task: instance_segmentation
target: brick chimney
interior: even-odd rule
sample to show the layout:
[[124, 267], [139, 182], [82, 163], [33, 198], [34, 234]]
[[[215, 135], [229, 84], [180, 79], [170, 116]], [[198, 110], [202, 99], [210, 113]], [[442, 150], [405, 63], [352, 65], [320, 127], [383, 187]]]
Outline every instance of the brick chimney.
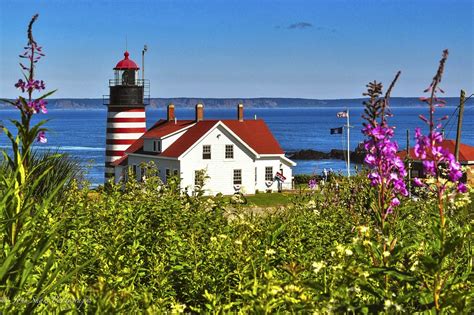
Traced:
[[199, 103], [198, 103], [195, 108], [196, 108], [195, 114], [195, 118], [196, 122], [201, 121], [203, 120], [204, 116], [204, 112], [203, 104]]
[[174, 104], [170, 103], [167, 107], [167, 121], [171, 121], [175, 120], [175, 111]]
[[239, 105], [238, 103], [237, 110], [237, 117], [238, 121], [243, 122], [244, 118], [244, 108], [242, 103], [240, 103]]

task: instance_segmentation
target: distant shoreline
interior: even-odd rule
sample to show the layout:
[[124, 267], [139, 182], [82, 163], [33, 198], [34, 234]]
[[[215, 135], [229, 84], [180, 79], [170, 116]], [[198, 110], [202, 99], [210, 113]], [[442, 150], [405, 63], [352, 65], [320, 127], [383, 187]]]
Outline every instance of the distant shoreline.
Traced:
[[[146, 107], [152, 110], [165, 108], [169, 103], [173, 103], [178, 108], [193, 108], [198, 103], [203, 103], [207, 108], [220, 109], [226, 109], [233, 108], [239, 103], [243, 103], [244, 107], [254, 109], [277, 108], [282, 109], [287, 108], [300, 109], [309, 108], [362, 108], [365, 98], [335, 99], [317, 99], [295, 98], [196, 98], [190, 98], [178, 97], [176, 98], [150, 98], [150, 104]], [[56, 99], [48, 99], [48, 109], [106, 109], [102, 98], [60, 98]], [[391, 97], [391, 107], [396, 108], [421, 107], [426, 106], [416, 97]], [[453, 107], [458, 105], [459, 97], [446, 97], [442, 99], [447, 100], [447, 107]], [[0, 102], [0, 110], [11, 108], [11, 105]], [[474, 99], [470, 99], [467, 103], [474, 104]]]

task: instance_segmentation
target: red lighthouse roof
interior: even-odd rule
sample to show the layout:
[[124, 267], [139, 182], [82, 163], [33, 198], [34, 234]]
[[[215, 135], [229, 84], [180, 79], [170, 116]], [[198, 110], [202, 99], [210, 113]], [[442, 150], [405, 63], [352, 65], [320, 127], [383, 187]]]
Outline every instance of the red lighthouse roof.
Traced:
[[124, 59], [118, 62], [114, 69], [115, 70], [139, 70], [139, 68], [135, 62], [130, 59], [129, 60], [129, 55], [128, 51], [125, 51], [124, 55]]

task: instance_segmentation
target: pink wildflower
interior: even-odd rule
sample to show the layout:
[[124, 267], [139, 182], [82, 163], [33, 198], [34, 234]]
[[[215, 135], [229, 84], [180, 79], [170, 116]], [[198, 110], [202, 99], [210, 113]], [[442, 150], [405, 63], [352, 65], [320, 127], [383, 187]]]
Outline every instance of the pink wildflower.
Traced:
[[47, 143], [47, 139], [45, 135], [45, 132], [44, 131], [40, 131], [38, 134], [37, 139], [37, 141], [44, 144]]

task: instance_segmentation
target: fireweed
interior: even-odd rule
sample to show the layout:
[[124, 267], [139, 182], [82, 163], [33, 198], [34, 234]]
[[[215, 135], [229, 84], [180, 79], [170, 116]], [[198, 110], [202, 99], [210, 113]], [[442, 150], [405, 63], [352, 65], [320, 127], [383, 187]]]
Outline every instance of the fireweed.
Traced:
[[429, 119], [420, 114], [419, 118], [429, 126], [429, 135], [423, 135], [420, 128], [415, 129], [416, 144], [414, 149], [415, 157], [421, 160], [426, 179], [414, 178], [415, 185], [420, 186], [436, 197], [439, 219], [432, 222], [433, 230], [437, 230], [436, 237], [430, 244], [431, 252], [427, 253], [427, 257], [433, 257], [436, 268], [432, 268], [433, 263], [426, 264], [425, 268], [429, 271], [430, 276], [426, 284], [431, 292], [436, 311], [440, 312], [446, 302], [442, 294], [449, 289], [450, 276], [454, 268], [451, 258], [454, 247], [463, 245], [460, 241], [463, 237], [456, 234], [451, 225], [447, 223], [445, 213], [448, 204], [447, 200], [451, 200], [459, 193], [465, 193], [468, 189], [461, 181], [462, 174], [461, 167], [452, 153], [442, 147], [443, 135], [438, 131], [441, 127], [441, 121], [445, 120], [447, 116], [435, 119], [435, 108], [444, 106], [445, 102], [437, 97], [437, 93], [445, 92], [439, 87], [448, 55], [448, 50], [444, 50], [436, 73], [425, 93], [430, 93], [430, 97], [422, 97], [421, 101], [427, 103], [429, 108]]
[[[24, 155], [24, 165], [27, 166], [30, 153], [29, 151], [32, 144], [36, 141], [42, 143], [46, 143], [47, 139], [45, 133], [46, 129], [41, 126], [46, 122], [42, 121], [34, 126], [31, 126], [31, 120], [33, 115], [39, 113], [47, 114], [47, 103], [46, 98], [55, 92], [55, 90], [44, 94], [36, 98], [33, 97], [34, 94], [45, 90], [46, 86], [45, 81], [35, 78], [37, 64], [45, 55], [42, 49], [35, 40], [32, 33], [32, 28], [34, 23], [38, 17], [38, 14], [34, 15], [29, 24], [27, 34], [28, 40], [27, 44], [24, 48], [24, 52], [18, 56], [24, 61], [19, 63], [23, 77], [17, 81], [14, 85], [25, 96], [19, 96], [14, 100], [1, 100], [10, 104], [20, 110], [21, 117], [21, 121], [11, 120], [18, 130], [18, 135], [22, 148], [22, 155]], [[16, 141], [13, 135], [5, 128], [3, 129], [12, 142]]]
[[[467, 188], [461, 180], [462, 176], [461, 166], [452, 153], [442, 147], [443, 135], [439, 130], [441, 127], [441, 121], [447, 119], [447, 116], [435, 119], [434, 115], [436, 107], [444, 107], [445, 101], [437, 97], [437, 93], [444, 93], [444, 91], [439, 87], [448, 55], [448, 50], [444, 50], [438, 70], [430, 85], [424, 92], [430, 93], [430, 97], [423, 97], [419, 100], [428, 104], [430, 113], [429, 119], [422, 115], [419, 116], [422, 121], [428, 125], [429, 129], [428, 135], [423, 135], [420, 128], [415, 128], [415, 137], [416, 143], [414, 149], [414, 153], [416, 158], [422, 161], [423, 169], [427, 179], [423, 180], [416, 178], [414, 180], [415, 185], [426, 188], [437, 195], [441, 226], [444, 227], [445, 222], [444, 205], [443, 201], [446, 197], [455, 195], [456, 192], [463, 193], [467, 192]], [[434, 185], [429, 184], [430, 179], [434, 179]], [[448, 189], [454, 185], [455, 189]]]
[[45, 133], [46, 129], [42, 126], [47, 122], [44, 120], [35, 125], [31, 126], [31, 120], [33, 115], [40, 112], [47, 113], [45, 98], [55, 92], [54, 91], [44, 94], [37, 98], [33, 98], [33, 93], [45, 90], [45, 82], [35, 78], [35, 71], [37, 63], [44, 55], [41, 48], [34, 39], [32, 29], [34, 23], [38, 17], [37, 13], [32, 18], [28, 26], [27, 34], [28, 42], [26, 47], [20, 58], [28, 61], [24, 63], [20, 62], [21, 71], [25, 80], [19, 79], [14, 86], [27, 96], [20, 96], [14, 100], [0, 100], [19, 109], [21, 117], [21, 121], [15, 120], [10, 120], [17, 129], [17, 134], [15, 137], [8, 128], [3, 127], [3, 130], [11, 142], [13, 154], [9, 156], [6, 151], [2, 151], [4, 158], [8, 163], [8, 167], [15, 173], [15, 187], [21, 187], [19, 195], [17, 195], [15, 200], [16, 204], [12, 204], [8, 211], [6, 211], [6, 217], [11, 219], [7, 228], [8, 234], [6, 243], [12, 246], [16, 243], [18, 235], [20, 234], [23, 218], [21, 218], [21, 208], [27, 200], [23, 200], [23, 194], [27, 195], [27, 190], [25, 186], [29, 185], [30, 176], [35, 168], [32, 164], [33, 154], [31, 151], [31, 145], [36, 141], [46, 144], [47, 140]]
[[367, 138], [364, 142], [364, 147], [367, 152], [364, 161], [370, 170], [368, 176], [371, 186], [378, 188], [378, 207], [382, 228], [387, 217], [400, 203], [398, 196], [407, 196], [408, 192], [403, 178], [407, 175], [403, 161], [397, 156], [398, 146], [397, 142], [392, 140], [394, 133], [394, 127], [389, 126], [387, 122], [387, 116], [391, 115], [389, 110], [388, 103], [391, 91], [401, 72], [398, 72], [384, 97], [381, 97], [382, 93], [382, 84], [375, 81], [368, 84], [368, 91], [364, 95], [369, 96], [369, 100], [364, 103], [365, 107], [365, 113], [362, 117], [368, 122], [364, 124], [362, 132]]

